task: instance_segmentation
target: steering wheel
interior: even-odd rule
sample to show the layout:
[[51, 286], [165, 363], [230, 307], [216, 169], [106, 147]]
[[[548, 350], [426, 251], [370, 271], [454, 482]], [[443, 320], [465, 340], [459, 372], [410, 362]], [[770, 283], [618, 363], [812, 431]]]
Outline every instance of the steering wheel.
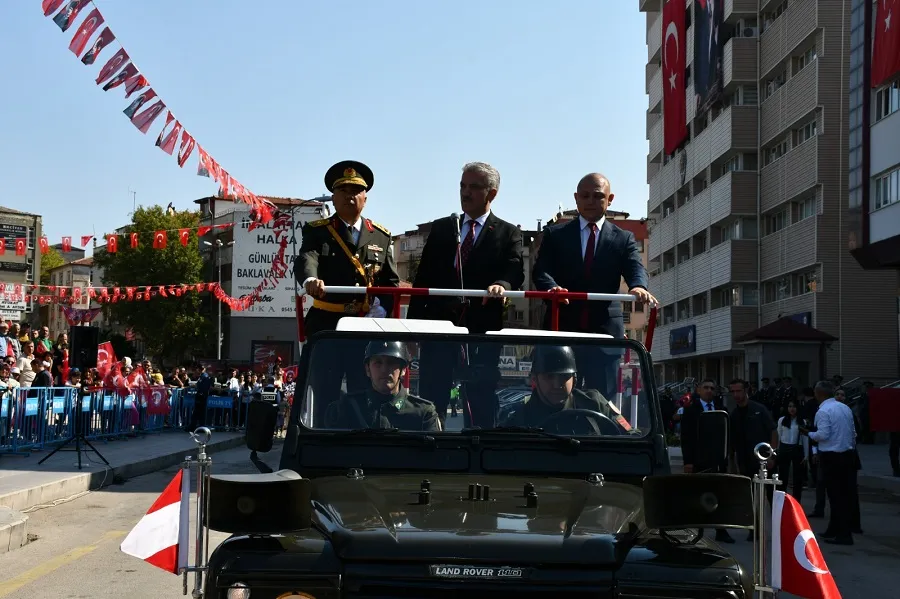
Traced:
[[605, 415], [596, 411], [585, 409], [572, 409], [568, 410], [563, 410], [552, 415], [545, 419], [541, 426], [546, 430], [551, 429], [560, 434], [567, 434], [560, 429], [563, 422], [570, 422], [572, 425], [572, 432], [574, 432], [576, 422], [583, 420], [588, 420], [593, 434], [604, 436], [617, 436], [622, 434], [622, 430], [617, 423]]

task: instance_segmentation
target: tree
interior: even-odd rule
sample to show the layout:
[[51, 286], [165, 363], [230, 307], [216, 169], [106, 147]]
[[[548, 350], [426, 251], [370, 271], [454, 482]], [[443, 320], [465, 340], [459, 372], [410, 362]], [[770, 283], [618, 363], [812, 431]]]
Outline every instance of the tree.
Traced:
[[[199, 223], [199, 212], [186, 211], [167, 214], [161, 206], [140, 207], [133, 213], [132, 224], [119, 234], [117, 252], [109, 253], [102, 249], [94, 254], [94, 263], [104, 271], [104, 285], [124, 287], [130, 286], [194, 284], [202, 281], [203, 260], [198, 247], [197, 227]], [[208, 348], [212, 330], [211, 321], [200, 314], [200, 296], [194, 292], [185, 293], [180, 297], [159, 297], [154, 289], [151, 301], [121, 301], [107, 306], [112, 318], [132, 328], [144, 341], [148, 353], [158, 359], [173, 358], [180, 359], [195, 351]], [[153, 249], [154, 231], [169, 230], [167, 246], [163, 249]], [[182, 228], [192, 229], [187, 246], [182, 246], [175, 231]], [[138, 232], [138, 248], [131, 248], [130, 237], [131, 232]]]
[[41, 266], [40, 283], [43, 285], [50, 285], [50, 270], [56, 268], [66, 263], [62, 255], [56, 249], [51, 247], [46, 254], [41, 255]]

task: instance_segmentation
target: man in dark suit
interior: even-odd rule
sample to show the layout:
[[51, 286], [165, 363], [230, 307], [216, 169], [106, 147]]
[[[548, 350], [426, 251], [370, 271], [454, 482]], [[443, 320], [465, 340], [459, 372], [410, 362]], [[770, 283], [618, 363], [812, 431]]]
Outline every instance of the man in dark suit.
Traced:
[[[690, 405], [685, 408], [682, 418], [681, 439], [681, 445], [685, 474], [727, 472], [727, 459], [718, 463], [708, 463], [708, 458], [704, 456], [700, 446], [699, 418], [704, 411], [720, 411], [725, 410], [724, 404], [717, 395], [717, 383], [709, 378], [703, 380], [697, 385], [695, 394]], [[716, 530], [716, 541], [733, 544], [734, 540], [725, 528]]]
[[[449, 320], [477, 334], [501, 329], [503, 323], [504, 291], [520, 289], [524, 281], [523, 242], [519, 228], [500, 219], [490, 209], [498, 192], [500, 176], [495, 168], [485, 163], [475, 162], [464, 166], [460, 184], [461, 218], [447, 217], [434, 221], [423, 251], [414, 282], [415, 288], [450, 288], [487, 289], [490, 298], [468, 300], [452, 297], [412, 296], [407, 317], [418, 319]], [[460, 362], [461, 354], [469, 362], [468, 379], [462, 390], [462, 406], [467, 425], [491, 427], [495, 424], [498, 408], [495, 392], [500, 375], [498, 367], [501, 344], [470, 344], [461, 352], [459, 348], [447, 343], [422, 347], [420, 358], [420, 395], [435, 404], [441, 419], [445, 418], [454, 379], [453, 367]]]
[[[540, 291], [571, 291], [618, 294], [623, 276], [631, 293], [643, 302], [656, 302], [655, 298], [647, 291], [648, 278], [634, 235], [606, 220], [606, 212], [614, 198], [607, 178], [596, 172], [582, 178], [574, 195], [579, 217], [561, 225], [552, 226], [545, 230], [532, 274], [534, 285]], [[625, 337], [621, 303], [578, 301], [570, 303], [564, 299], [559, 308], [559, 330], [607, 334], [620, 339]], [[605, 397], [615, 396], [617, 362], [621, 353], [590, 352], [586, 346], [578, 352], [580, 374], [586, 387], [599, 389]], [[546, 311], [544, 327], [550, 329], [550, 310]]]
[[[302, 230], [302, 242], [295, 266], [295, 278], [314, 300], [304, 320], [307, 339], [322, 331], [334, 330], [341, 317], [348, 316], [386, 317], [391, 311], [393, 300], [390, 296], [376, 297], [327, 293], [327, 286], [372, 286], [395, 287], [399, 286], [391, 244], [391, 234], [387, 229], [361, 215], [374, 180], [373, 172], [364, 164], [354, 161], [343, 161], [332, 166], [325, 175], [326, 188], [331, 191], [336, 213], [334, 217], [307, 223]], [[364, 391], [369, 384], [363, 366], [364, 342], [345, 346], [332, 341], [316, 350], [315, 363], [299, 370], [311, 372], [310, 383], [317, 398], [337, 399], [345, 373], [348, 392]], [[320, 425], [328, 402], [317, 403], [316, 422]], [[310, 360], [305, 348], [301, 360]]]

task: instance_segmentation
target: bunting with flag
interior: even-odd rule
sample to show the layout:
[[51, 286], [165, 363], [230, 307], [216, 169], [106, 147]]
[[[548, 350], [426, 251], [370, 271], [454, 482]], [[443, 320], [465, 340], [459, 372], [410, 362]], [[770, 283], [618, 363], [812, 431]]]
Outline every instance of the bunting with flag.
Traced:
[[[163, 112], [167, 112], [165, 131], [174, 120], [174, 125], [164, 138], [162, 130], [157, 138], [156, 146], [169, 155], [173, 155], [180, 133], [181, 141], [176, 162], [179, 167], [184, 167], [195, 146], [199, 148], [194, 138], [151, 87], [148, 79], [139, 69], [122, 45], [99, 70], [95, 81], [105, 92], [124, 85], [127, 100], [136, 92], [141, 92], [123, 111], [140, 132], [147, 134], [156, 120]], [[92, 8], [76, 28], [69, 44], [70, 51], [80, 58], [84, 65], [93, 65], [102, 52], [117, 39], [108, 25], [97, 35], [97, 32], [106, 20], [92, 0], [43, 0], [41, 4], [43, 15], [51, 18], [64, 33], [75, 25], [86, 8]], [[197, 170], [198, 175], [210, 177], [218, 183], [222, 197], [248, 204], [255, 219], [267, 223], [273, 219], [275, 210], [273, 205], [262, 197], [255, 194], [237, 180], [204, 150], [200, 148], [200, 160]]]

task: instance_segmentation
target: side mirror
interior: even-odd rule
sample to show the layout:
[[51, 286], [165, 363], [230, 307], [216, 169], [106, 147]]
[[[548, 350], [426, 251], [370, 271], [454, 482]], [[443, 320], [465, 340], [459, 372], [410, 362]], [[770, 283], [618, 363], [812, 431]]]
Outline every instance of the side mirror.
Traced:
[[748, 477], [725, 474], [681, 474], [648, 477], [643, 480], [643, 497], [645, 522], [648, 528], [662, 530], [676, 530], [698, 528], [752, 528], [754, 521], [751, 481]]
[[698, 421], [698, 431], [695, 464], [703, 464], [716, 465], [726, 463], [728, 455], [729, 440], [728, 436], [729, 424], [729, 417], [726, 411], [713, 411], [701, 412]]
[[282, 470], [269, 474], [231, 475], [211, 476], [209, 485], [209, 508], [206, 519], [207, 525], [210, 529], [231, 534], [270, 534], [308, 529], [311, 525], [311, 481], [290, 470]]

